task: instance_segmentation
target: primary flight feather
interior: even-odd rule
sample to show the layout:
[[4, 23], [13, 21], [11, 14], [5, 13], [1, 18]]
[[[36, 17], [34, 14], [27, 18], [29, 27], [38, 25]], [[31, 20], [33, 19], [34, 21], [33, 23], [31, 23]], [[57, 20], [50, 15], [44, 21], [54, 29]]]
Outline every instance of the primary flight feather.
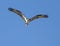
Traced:
[[8, 8], [8, 10], [13, 12], [17, 14], [24, 20], [26, 25], [30, 24], [28, 23], [36, 19], [41, 18], [48, 18], [48, 15], [44, 15], [44, 14], [37, 15], [29, 19], [25, 17], [21, 11], [11, 8]]

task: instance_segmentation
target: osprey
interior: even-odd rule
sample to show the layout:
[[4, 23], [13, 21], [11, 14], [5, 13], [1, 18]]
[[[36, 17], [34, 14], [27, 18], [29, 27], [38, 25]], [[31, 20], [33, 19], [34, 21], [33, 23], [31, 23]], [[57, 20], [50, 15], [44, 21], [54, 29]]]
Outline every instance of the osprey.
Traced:
[[48, 16], [43, 14], [40, 14], [35, 16], [31, 18], [27, 18], [23, 15], [21, 11], [11, 8], [8, 8], [8, 10], [13, 12], [17, 14], [24, 20], [26, 25], [30, 24], [28, 23], [36, 19], [41, 18], [48, 18]]

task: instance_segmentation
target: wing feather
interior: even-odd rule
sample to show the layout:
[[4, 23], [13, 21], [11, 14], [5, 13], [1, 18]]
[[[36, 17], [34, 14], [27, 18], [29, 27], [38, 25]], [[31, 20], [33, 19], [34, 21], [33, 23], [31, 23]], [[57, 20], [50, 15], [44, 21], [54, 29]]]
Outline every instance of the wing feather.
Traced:
[[13, 12], [17, 14], [25, 21], [26, 21], [26, 17], [23, 15], [21, 11], [13, 9], [14, 8], [8, 8], [8, 10]]
[[41, 15], [37, 15], [29, 19], [29, 21], [32, 21], [36, 19], [43, 18], [48, 18], [48, 15], [47, 15], [39, 14]]

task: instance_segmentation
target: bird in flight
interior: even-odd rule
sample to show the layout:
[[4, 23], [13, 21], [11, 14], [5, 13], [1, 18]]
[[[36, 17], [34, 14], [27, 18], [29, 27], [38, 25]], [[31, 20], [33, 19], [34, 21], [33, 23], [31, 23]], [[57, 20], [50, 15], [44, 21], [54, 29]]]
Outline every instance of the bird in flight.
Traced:
[[18, 10], [12, 8], [8, 8], [8, 10], [13, 12], [17, 14], [24, 20], [26, 25], [27, 25], [32, 21], [39, 18], [48, 18], [48, 15], [40, 14], [35, 16], [31, 18], [26, 18], [22, 12]]

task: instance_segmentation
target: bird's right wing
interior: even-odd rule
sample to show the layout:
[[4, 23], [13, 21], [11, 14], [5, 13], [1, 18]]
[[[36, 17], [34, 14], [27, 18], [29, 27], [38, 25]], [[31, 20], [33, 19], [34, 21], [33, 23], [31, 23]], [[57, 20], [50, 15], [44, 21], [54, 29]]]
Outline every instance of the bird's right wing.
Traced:
[[29, 21], [32, 21], [36, 19], [43, 18], [48, 18], [48, 15], [40, 14], [41, 15], [37, 15], [29, 19]]
[[25, 21], [26, 21], [26, 17], [23, 15], [21, 11], [13, 9], [14, 8], [8, 8], [8, 10], [13, 12], [17, 14]]

